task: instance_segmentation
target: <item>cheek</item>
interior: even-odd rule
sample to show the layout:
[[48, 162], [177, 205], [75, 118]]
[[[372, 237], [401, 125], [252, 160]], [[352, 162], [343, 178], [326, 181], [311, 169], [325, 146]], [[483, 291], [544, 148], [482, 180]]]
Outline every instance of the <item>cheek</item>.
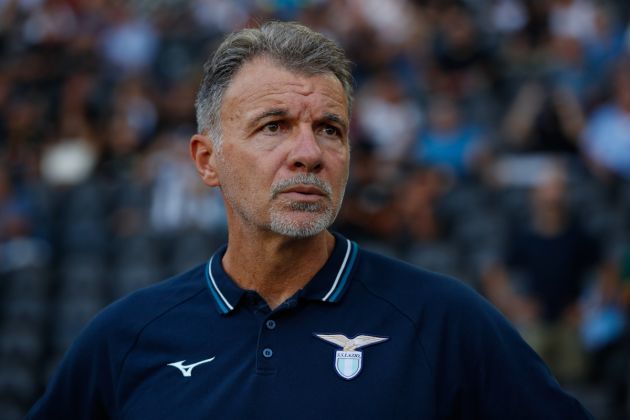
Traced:
[[277, 175], [278, 169], [282, 167], [280, 159], [272, 153], [267, 153], [256, 150], [254, 154], [246, 153], [241, 153], [233, 159], [227, 161], [226, 164], [229, 165], [228, 171], [238, 178], [238, 182], [250, 195], [258, 195], [268, 193], [275, 176]]
[[226, 148], [217, 160], [217, 167], [219, 171], [219, 178], [223, 188], [229, 188], [234, 192], [238, 192], [248, 188], [248, 185], [250, 176], [249, 165], [246, 159], [241, 155], [234, 154]]
[[329, 160], [329, 166], [334, 173], [335, 176], [341, 180], [345, 180], [348, 176], [349, 172], [349, 152], [346, 150], [342, 151], [338, 151], [332, 154]]

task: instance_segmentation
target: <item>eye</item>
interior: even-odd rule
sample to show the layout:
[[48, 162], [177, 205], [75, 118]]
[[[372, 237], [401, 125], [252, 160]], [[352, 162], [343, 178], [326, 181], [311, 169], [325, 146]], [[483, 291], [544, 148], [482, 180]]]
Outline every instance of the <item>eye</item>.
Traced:
[[341, 131], [337, 128], [335, 126], [329, 125], [324, 125], [321, 129], [322, 133], [327, 136], [332, 137], [340, 137], [341, 135]]
[[278, 122], [269, 122], [262, 127], [262, 131], [264, 132], [271, 133], [276, 133], [280, 131], [281, 127], [280, 123]]

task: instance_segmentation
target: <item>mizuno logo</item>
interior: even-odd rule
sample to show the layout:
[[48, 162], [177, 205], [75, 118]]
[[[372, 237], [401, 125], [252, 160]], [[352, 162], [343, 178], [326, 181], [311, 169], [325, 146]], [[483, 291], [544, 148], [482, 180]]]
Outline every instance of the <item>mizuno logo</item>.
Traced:
[[172, 363], [169, 363], [168, 366], [172, 366], [180, 370], [183, 376], [186, 377], [190, 377], [192, 373], [192, 369], [199, 365], [213, 361], [216, 358], [214, 357], [207, 359], [192, 364], [186, 365], [184, 365], [185, 360], [180, 361]]

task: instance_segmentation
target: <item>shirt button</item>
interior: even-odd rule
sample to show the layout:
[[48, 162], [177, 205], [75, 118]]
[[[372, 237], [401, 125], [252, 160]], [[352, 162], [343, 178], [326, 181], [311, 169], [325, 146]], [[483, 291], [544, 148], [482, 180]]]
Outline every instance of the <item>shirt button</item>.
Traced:
[[265, 358], [269, 358], [272, 357], [273, 353], [272, 349], [268, 348], [265, 348], [262, 353]]
[[267, 320], [266, 323], [266, 327], [270, 330], [276, 329], [275, 328], [276, 326], [276, 322], [273, 320]]

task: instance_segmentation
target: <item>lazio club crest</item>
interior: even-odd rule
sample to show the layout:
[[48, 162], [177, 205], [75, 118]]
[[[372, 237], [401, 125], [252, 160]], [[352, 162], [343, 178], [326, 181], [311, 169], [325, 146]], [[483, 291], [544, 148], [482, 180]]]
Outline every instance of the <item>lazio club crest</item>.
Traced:
[[341, 334], [314, 334], [316, 337], [342, 348], [342, 350], [337, 350], [335, 354], [335, 362], [334, 364], [336, 372], [343, 378], [349, 380], [357, 376], [361, 370], [362, 366], [362, 351], [357, 350], [360, 348], [383, 342], [389, 339], [388, 337], [380, 337], [364, 335], [359, 335], [352, 339], [350, 339]]

